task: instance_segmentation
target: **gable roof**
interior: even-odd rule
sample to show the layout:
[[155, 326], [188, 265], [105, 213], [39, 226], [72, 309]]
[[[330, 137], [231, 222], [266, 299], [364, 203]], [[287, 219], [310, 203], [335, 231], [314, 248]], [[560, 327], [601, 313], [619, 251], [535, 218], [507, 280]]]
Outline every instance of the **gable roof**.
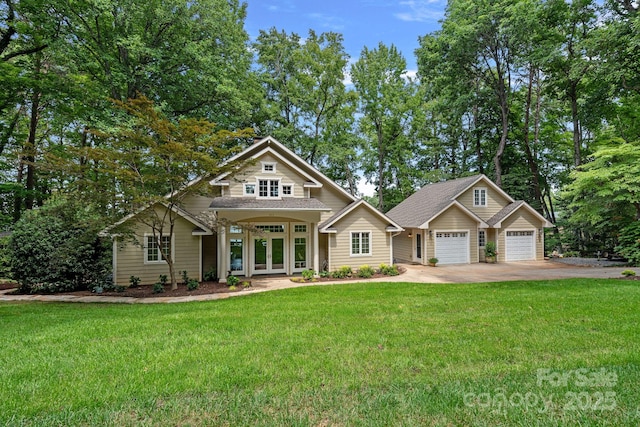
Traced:
[[346, 206], [331, 217], [319, 225], [318, 229], [322, 233], [331, 233], [331, 227], [343, 218], [360, 206], [365, 207], [377, 216], [384, 222], [386, 222], [390, 225], [386, 228], [386, 232], [403, 231], [403, 228], [386, 215], [382, 213], [363, 199], [360, 199]]
[[[195, 226], [194, 233], [203, 234], [213, 234], [213, 230], [206, 224], [187, 211], [175, 205], [172, 205], [171, 210], [176, 213], [182, 218], [186, 220]], [[110, 231], [122, 224], [141, 214], [143, 212], [157, 205], [161, 205], [168, 209], [169, 207], [167, 203], [161, 202], [157, 202], [149, 205], [127, 215], [118, 221], [99, 232], [99, 236], [104, 237], [111, 236]]]
[[[228, 159], [224, 164], [230, 163], [245, 158], [257, 159], [266, 153], [270, 153], [293, 167], [299, 173], [307, 179], [307, 183], [304, 187], [322, 187], [323, 182], [324, 183], [336, 190], [351, 201], [357, 201], [356, 197], [352, 195], [317, 169], [309, 164], [303, 159], [274, 138], [269, 136], [256, 142], [241, 152]], [[214, 177], [210, 181], [211, 185], [219, 184], [227, 176], [238, 171], [231, 171]]]
[[457, 197], [470, 187], [474, 185], [484, 177], [488, 180], [484, 175], [477, 175], [468, 177], [426, 185], [389, 211], [386, 215], [404, 227], [413, 228], [418, 228], [432, 219], [448, 208]]
[[543, 227], [552, 227], [553, 225], [545, 218], [541, 215], [527, 203], [521, 200], [509, 204], [502, 209], [498, 212], [491, 218], [487, 220], [487, 224], [494, 228], [501, 228], [503, 220], [504, 221], [515, 212], [521, 208], [525, 209], [544, 223]]

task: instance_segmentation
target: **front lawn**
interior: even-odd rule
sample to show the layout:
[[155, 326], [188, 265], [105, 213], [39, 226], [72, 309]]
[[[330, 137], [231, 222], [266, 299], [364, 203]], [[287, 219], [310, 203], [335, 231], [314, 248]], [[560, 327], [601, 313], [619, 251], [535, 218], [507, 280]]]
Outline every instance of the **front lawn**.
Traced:
[[0, 303], [0, 425], [373, 425], [640, 425], [640, 287], [636, 281], [582, 279], [574, 280], [480, 284], [445, 284], [371, 283], [299, 288], [210, 302], [143, 305], [25, 303]]

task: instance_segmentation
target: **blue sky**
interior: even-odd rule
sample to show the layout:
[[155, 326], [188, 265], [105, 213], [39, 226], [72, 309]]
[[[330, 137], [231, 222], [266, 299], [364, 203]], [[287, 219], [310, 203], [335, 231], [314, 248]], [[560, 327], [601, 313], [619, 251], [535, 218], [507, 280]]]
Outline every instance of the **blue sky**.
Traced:
[[248, 4], [248, 14], [245, 27], [253, 41], [261, 29], [267, 30], [273, 27], [288, 33], [294, 32], [304, 38], [310, 28], [319, 33], [331, 31], [343, 34], [345, 49], [351, 57], [351, 62], [356, 62], [364, 45], [373, 50], [381, 41], [387, 45], [393, 44], [400, 50], [407, 61], [409, 72], [417, 70], [414, 51], [418, 46], [418, 36], [427, 34], [439, 28], [439, 21], [443, 16], [447, 0], [341, 0], [246, 0]]

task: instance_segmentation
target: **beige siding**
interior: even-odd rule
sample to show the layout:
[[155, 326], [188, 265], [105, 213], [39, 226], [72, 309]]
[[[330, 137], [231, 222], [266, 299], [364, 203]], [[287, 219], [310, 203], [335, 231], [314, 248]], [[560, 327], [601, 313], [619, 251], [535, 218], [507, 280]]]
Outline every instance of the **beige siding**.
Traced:
[[220, 187], [216, 187], [211, 189], [211, 193], [207, 196], [201, 195], [196, 195], [196, 194], [187, 196], [181, 205], [183, 209], [196, 216], [203, 212], [208, 212], [209, 208], [212, 198], [216, 197], [220, 195]]
[[[135, 229], [135, 237], [142, 245], [136, 245], [118, 242], [118, 248], [116, 252], [116, 270], [114, 274], [116, 284], [127, 285], [131, 275], [141, 277], [141, 284], [151, 284], [157, 282], [160, 274], [169, 274], [168, 266], [164, 263], [157, 263], [145, 264], [146, 251], [144, 246], [146, 242], [144, 237], [145, 233], [151, 233], [151, 228], [141, 225]], [[200, 266], [200, 236], [192, 236], [193, 224], [179, 217], [176, 223], [173, 245], [176, 274], [180, 280], [179, 271], [186, 270], [191, 278], [199, 278]]]
[[[489, 186], [484, 184], [481, 180], [479, 184], [470, 188], [458, 197], [457, 200], [459, 202], [472, 212], [479, 216], [482, 220], [487, 220], [493, 216], [510, 203], [510, 201]], [[474, 188], [485, 188], [487, 191], [487, 207], [474, 207], [473, 204]]]
[[414, 238], [416, 237], [409, 237], [410, 232], [414, 236], [416, 232], [420, 232], [422, 230], [414, 229], [408, 229], [393, 238], [393, 256], [396, 261], [399, 262], [409, 263], [414, 262], [413, 257], [413, 252]]
[[425, 240], [427, 253], [422, 262], [427, 262], [427, 260], [435, 255], [435, 233], [439, 231], [469, 231], [469, 245], [470, 255], [469, 259], [471, 263], [479, 262], [478, 240], [477, 237], [478, 223], [472, 218], [456, 206], [453, 206], [429, 223], [429, 226], [432, 233], [427, 235]]
[[333, 188], [330, 188], [327, 184], [321, 188], [315, 188], [311, 189], [311, 196], [317, 199], [332, 210], [330, 212], [321, 212], [321, 222], [325, 221], [344, 208], [353, 202], [353, 201], [349, 199], [343, 194]]
[[522, 231], [529, 230], [534, 230], [534, 240], [536, 256], [536, 260], [544, 260], [544, 234], [540, 235], [539, 232], [543, 225], [539, 219], [531, 213], [521, 207], [502, 223], [502, 227], [499, 231], [498, 246], [498, 261], [505, 261], [505, 255], [504, 251], [505, 245], [506, 231], [511, 230], [518, 230]]
[[[225, 193], [235, 197], [242, 197], [245, 183], [257, 183], [257, 177], [268, 179], [280, 179], [281, 185], [293, 184], [293, 197], [305, 197], [304, 183], [308, 180], [292, 167], [269, 154], [264, 155], [251, 164], [250, 164], [240, 171], [235, 173], [233, 177], [229, 179], [229, 186]], [[262, 173], [262, 162], [276, 163], [276, 169], [275, 173]]]
[[[332, 271], [342, 266], [349, 266], [355, 269], [363, 265], [368, 265], [375, 267], [382, 263], [390, 264], [391, 258], [390, 235], [385, 230], [387, 225], [376, 215], [367, 208], [360, 206], [336, 224], [337, 233], [329, 235], [330, 247], [329, 271]], [[371, 255], [351, 255], [351, 233], [356, 231], [365, 232], [371, 232]]]

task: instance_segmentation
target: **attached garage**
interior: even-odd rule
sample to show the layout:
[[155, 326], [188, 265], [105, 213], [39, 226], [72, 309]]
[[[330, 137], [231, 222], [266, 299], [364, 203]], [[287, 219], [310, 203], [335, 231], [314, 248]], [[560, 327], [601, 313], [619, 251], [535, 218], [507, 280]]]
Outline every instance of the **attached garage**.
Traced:
[[534, 260], [536, 259], [535, 246], [535, 231], [512, 231], [506, 230], [505, 249], [505, 257], [506, 261], [515, 261]]
[[470, 253], [469, 246], [469, 233], [466, 231], [458, 231], [454, 232], [435, 232], [435, 256], [440, 264], [456, 264], [469, 263], [470, 261], [469, 257]]

